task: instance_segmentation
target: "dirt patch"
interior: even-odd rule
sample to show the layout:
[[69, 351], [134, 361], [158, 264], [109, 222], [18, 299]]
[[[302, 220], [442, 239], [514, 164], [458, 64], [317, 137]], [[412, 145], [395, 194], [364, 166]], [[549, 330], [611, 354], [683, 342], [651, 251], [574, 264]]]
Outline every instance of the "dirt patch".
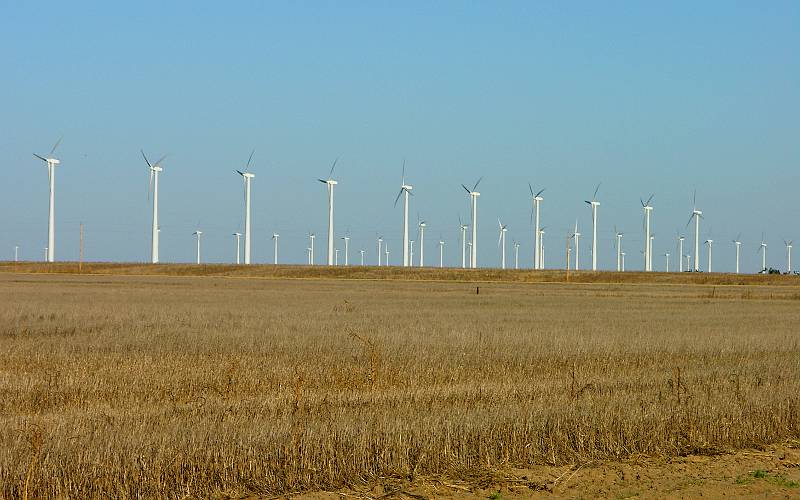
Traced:
[[378, 482], [331, 492], [323, 491], [271, 496], [224, 496], [220, 498], [248, 500], [264, 500], [268, 498], [283, 498], [295, 500], [374, 499], [404, 498], [421, 499], [447, 498], [460, 500], [518, 498], [608, 498], [612, 499], [637, 498], [675, 499], [684, 498], [755, 497], [800, 498], [800, 442], [791, 442], [782, 445], [710, 456], [691, 456], [672, 458], [640, 457], [622, 462], [598, 462], [559, 467], [544, 466], [528, 469], [511, 469], [482, 474], [467, 479], [449, 476], [420, 478], [413, 480], [394, 478], [385, 478]]

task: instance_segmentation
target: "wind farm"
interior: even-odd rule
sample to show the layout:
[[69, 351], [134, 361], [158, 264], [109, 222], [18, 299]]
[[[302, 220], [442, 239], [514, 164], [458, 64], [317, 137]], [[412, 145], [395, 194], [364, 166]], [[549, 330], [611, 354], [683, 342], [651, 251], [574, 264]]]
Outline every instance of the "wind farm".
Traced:
[[519, 2], [308, 3], [294, 2], [96, 4], [43, 1], [4, 4], [0, 21], [4, 57], [0, 201], [0, 499], [431, 500], [622, 498], [795, 498], [800, 492], [800, 278], [792, 244], [800, 235], [798, 111], [800, 107], [800, 4], [615, 2], [611, 4]]

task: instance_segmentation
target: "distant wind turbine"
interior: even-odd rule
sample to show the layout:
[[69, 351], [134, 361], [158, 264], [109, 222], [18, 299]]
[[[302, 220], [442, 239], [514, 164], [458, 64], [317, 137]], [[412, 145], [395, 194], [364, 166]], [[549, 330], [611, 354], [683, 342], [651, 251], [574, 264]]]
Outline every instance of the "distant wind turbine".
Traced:
[[365, 250], [361, 249], [360, 252], [360, 258], [361, 256], [360, 265], [363, 266], [364, 266], [364, 258]]
[[641, 204], [644, 210], [644, 228], [645, 232], [644, 239], [644, 259], [645, 263], [644, 268], [645, 271], [652, 271], [651, 246], [651, 237], [650, 239], [651, 231], [651, 215], [653, 208], [650, 204], [654, 195], [651, 195], [646, 202], [640, 198]]
[[240, 263], [240, 238], [242, 235], [242, 233], [236, 232], [231, 234], [235, 237], [236, 245], [236, 264], [239, 265]]
[[344, 242], [344, 264], [346, 267], [349, 266], [349, 241], [350, 239], [349, 235], [347, 235], [341, 238]]
[[[685, 239], [685, 237], [684, 236], [679, 234], [678, 240], [679, 252], [678, 251], [679, 271], [683, 273], [683, 261], [682, 257], [683, 253], [683, 247]], [[688, 270], [688, 265], [687, 267], [687, 272]]]
[[741, 243], [740, 239], [741, 233], [731, 242], [735, 244], [735, 253], [736, 257], [735, 266], [735, 273], [738, 274], [740, 273], [740, 249]]
[[409, 196], [413, 188], [414, 187], [405, 183], [405, 160], [403, 160], [402, 169], [402, 177], [400, 190], [395, 200], [394, 205], [396, 206], [401, 196], [403, 197], [403, 266], [407, 267], [414, 264], [409, 259], [409, 223], [408, 219], [409, 209]]
[[700, 218], [702, 218], [702, 211], [698, 210], [696, 206], [696, 190], [693, 195], [693, 210], [688, 222], [687, 221], [686, 227], [688, 227], [694, 217], [695, 223], [694, 267], [694, 272], [698, 272], [699, 270], [700, 234]]
[[419, 267], [424, 267], [424, 233], [426, 226], [426, 221], [422, 220], [418, 222], [419, 234]]
[[383, 238], [379, 236], [377, 239], [377, 266], [381, 266], [381, 261], [382, 253], [381, 255], [382, 250], [382, 246]]
[[541, 247], [540, 240], [540, 205], [543, 200], [542, 193], [546, 190], [544, 188], [535, 193], [530, 183], [529, 184], [529, 189], [532, 199], [532, 213], [531, 215], [535, 222], [534, 227], [534, 269], [542, 269], [540, 254]]
[[712, 262], [713, 240], [709, 238], [705, 242], [707, 246], [707, 253], [708, 251], [707, 258], [708, 259], [707, 266], [707, 272], [712, 273], [710, 272], [713, 272]]
[[245, 239], [244, 250], [244, 264], [249, 266], [251, 259], [251, 212], [250, 208], [251, 202], [251, 181], [256, 175], [248, 171], [251, 164], [254, 152], [254, 149], [251, 153], [247, 163], [244, 172], [237, 170], [236, 171], [243, 179], [244, 184], [245, 226], [244, 235]]
[[498, 245], [501, 251], [501, 269], [506, 269], [506, 240], [507, 226], [502, 224], [502, 222], [498, 218], [499, 232]]
[[574, 270], [577, 271], [580, 269], [579, 264], [579, 241], [581, 234], [578, 230], [578, 221], [576, 220], [575, 224], [575, 228], [572, 235], [575, 243], [575, 261]]
[[519, 269], [519, 251], [520, 245], [518, 242], [514, 241], [513, 245], [515, 253], [515, 265], [514, 269], [517, 270]]
[[793, 244], [792, 240], [786, 241], [788, 240], [784, 240], [785, 246], [786, 246], [787, 256], [787, 274], [791, 274], [792, 272], [792, 250]]
[[615, 226], [615, 231], [617, 256], [617, 272], [622, 272], [622, 239], [625, 234], [620, 231], [618, 231]]
[[440, 238], [439, 245], [440, 254], [439, 265], [440, 268], [443, 268], [443, 257], [444, 251], [445, 241]]
[[462, 186], [468, 194], [470, 198], [472, 219], [471, 221], [472, 229], [472, 246], [470, 264], [470, 268], [477, 268], [477, 199], [481, 194], [476, 190], [482, 179], [482, 177], [480, 177], [471, 190], [462, 184]]
[[309, 258], [309, 265], [314, 265], [314, 249], [315, 237], [315, 233], [309, 233], [310, 246], [309, 249], [310, 253]]
[[199, 230], [198, 230], [193, 233], [193, 235], [196, 236], [196, 263], [199, 264], [201, 263], [201, 257], [200, 248], [201, 236], [203, 232]]
[[60, 137], [46, 157], [33, 153], [35, 157], [45, 162], [47, 167], [49, 182], [49, 207], [48, 230], [48, 243], [46, 257], [46, 262], [54, 262], [55, 256], [55, 178], [55, 167], [60, 164], [60, 160], [55, 158], [54, 154], [62, 139]]
[[333, 163], [327, 179], [318, 179], [318, 181], [327, 185], [328, 197], [328, 242], [327, 265], [331, 266], [334, 265], [334, 187], [339, 183], [333, 177], [334, 170], [339, 158], [337, 157]]
[[280, 235], [277, 233], [273, 233], [272, 235], [272, 239], [274, 242], [274, 265], [278, 265], [278, 244]]
[[466, 231], [469, 227], [469, 225], [464, 225], [459, 214], [459, 227], [461, 236], [462, 250], [462, 262], [461, 267], [466, 269], [467, 258], [466, 260], [467, 252], [467, 248]]
[[590, 205], [592, 213], [592, 245], [591, 249], [592, 257], [592, 271], [597, 271], [597, 212], [600, 204], [595, 198], [601, 184], [598, 184], [595, 190], [591, 201], [587, 200], [585, 202]]
[[766, 273], [767, 269], [766, 264], [766, 255], [767, 245], [765, 241], [764, 240], [764, 236], [762, 233], [762, 239], [759, 248], [762, 254], [762, 258], [761, 271], [762, 273]]
[[149, 180], [148, 197], [152, 191], [153, 198], [151, 240], [151, 263], [159, 263], [159, 233], [158, 210], [158, 181], [159, 173], [163, 171], [160, 163], [165, 159], [167, 155], [163, 156], [153, 164], [149, 162], [142, 149], [141, 153], [148, 166], [149, 172]]

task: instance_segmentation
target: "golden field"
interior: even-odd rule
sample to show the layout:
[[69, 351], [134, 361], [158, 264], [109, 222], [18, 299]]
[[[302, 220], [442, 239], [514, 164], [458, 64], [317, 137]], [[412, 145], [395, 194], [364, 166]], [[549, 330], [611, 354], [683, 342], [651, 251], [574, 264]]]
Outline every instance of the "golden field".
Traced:
[[74, 264], [42, 265], [4, 263], [0, 273], [0, 498], [203, 498], [356, 488], [389, 478], [453, 478], [467, 481], [510, 468], [555, 467], [637, 457], [676, 457], [757, 448], [800, 438], [800, 282], [797, 277], [624, 273], [573, 273], [568, 284], [564, 272], [296, 268], [292, 267], [85, 265], [78, 275]]

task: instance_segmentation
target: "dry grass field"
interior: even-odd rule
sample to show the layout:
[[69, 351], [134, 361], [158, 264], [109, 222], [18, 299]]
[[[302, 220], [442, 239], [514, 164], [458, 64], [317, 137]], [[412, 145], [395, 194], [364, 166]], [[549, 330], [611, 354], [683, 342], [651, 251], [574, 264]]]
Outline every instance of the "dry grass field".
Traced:
[[[768, 450], [777, 444], [791, 451], [800, 433], [800, 282], [789, 277], [755, 277], [745, 285], [729, 286], [727, 275], [655, 277], [652, 284], [630, 272], [632, 284], [619, 283], [616, 273], [583, 273], [572, 277], [585, 283], [564, 283], [563, 271], [542, 279], [532, 272], [494, 275], [432, 274], [333, 276], [389, 279], [287, 279], [261, 267], [253, 273], [267, 279], [236, 278], [242, 271], [222, 266], [147, 267], [149, 276], [136, 276], [131, 267], [84, 266], [88, 274], [77, 275], [67, 266], [13, 268], [5, 263], [0, 271], [0, 498], [233, 498], [326, 490], [356, 497], [390, 497], [393, 491], [371, 489], [378, 483], [435, 481], [475, 495], [502, 475], [530, 493], [544, 492], [599, 463], [625, 463], [641, 459], [669, 461], [690, 455], [712, 456], [745, 449]], [[564, 472], [558, 480], [515, 474], [539, 467]], [[774, 487], [797, 494], [796, 483], [784, 477]], [[743, 471], [742, 486], [762, 480]], [[704, 286], [679, 280], [710, 280], [718, 286]], [[479, 295], [471, 278], [481, 279]]]

